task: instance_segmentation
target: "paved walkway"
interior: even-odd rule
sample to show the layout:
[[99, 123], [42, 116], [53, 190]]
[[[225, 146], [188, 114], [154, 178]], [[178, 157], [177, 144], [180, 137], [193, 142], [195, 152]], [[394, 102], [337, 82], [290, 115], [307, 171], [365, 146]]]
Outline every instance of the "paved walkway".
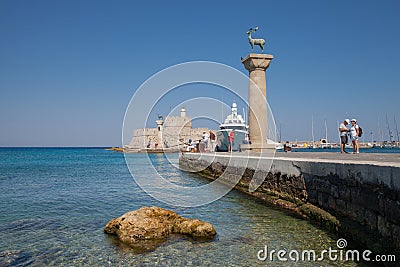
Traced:
[[[274, 156], [275, 159], [298, 161], [323, 162], [327, 162], [345, 164], [365, 164], [383, 166], [390, 166], [400, 168], [400, 153], [385, 153], [374, 153], [346, 154], [342, 154], [338, 152], [276, 152]], [[211, 153], [205, 153], [204, 155], [211, 155], [219, 157], [229, 157], [246, 158], [244, 157], [258, 158], [259, 156], [254, 153], [239, 152], [235, 152], [231, 154], [226, 152], [219, 152], [215, 154]], [[272, 153], [266, 153], [261, 155], [262, 158], [267, 158], [271, 159], [273, 155]]]
[[379, 165], [392, 166], [396, 167], [400, 167], [400, 154], [398, 153], [389, 154], [373, 153], [348, 154], [344, 154], [332, 152], [276, 152], [275, 156], [276, 158], [295, 159], [300, 160], [304, 159], [309, 160], [313, 160], [326, 162], [355, 163], [361, 163]]

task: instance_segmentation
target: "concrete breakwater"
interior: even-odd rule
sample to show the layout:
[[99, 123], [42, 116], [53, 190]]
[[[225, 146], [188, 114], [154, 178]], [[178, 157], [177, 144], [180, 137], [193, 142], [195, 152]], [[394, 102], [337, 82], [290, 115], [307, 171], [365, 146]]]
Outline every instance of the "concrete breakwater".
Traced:
[[[376, 244], [382, 240], [389, 250], [395, 249], [400, 252], [400, 154], [386, 155], [382, 154], [342, 155], [335, 153], [309, 153], [276, 153], [275, 157], [263, 156], [241, 153], [235, 153], [231, 155], [227, 153], [207, 154], [185, 153], [181, 155], [179, 162], [182, 169], [196, 172], [207, 177], [226, 183], [236, 183], [235, 188], [252, 195], [268, 203], [288, 209], [313, 220], [332, 230], [339, 232], [343, 237], [354, 240], [371, 249], [376, 248]], [[261, 177], [265, 179], [255, 192], [249, 192], [250, 181], [255, 177]]]

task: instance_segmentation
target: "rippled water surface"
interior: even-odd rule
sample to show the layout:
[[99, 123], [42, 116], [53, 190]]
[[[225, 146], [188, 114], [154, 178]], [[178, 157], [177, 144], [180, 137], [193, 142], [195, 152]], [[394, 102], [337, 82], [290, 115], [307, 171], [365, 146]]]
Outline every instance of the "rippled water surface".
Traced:
[[[257, 259], [257, 252], [267, 244], [269, 249], [303, 250], [312, 249], [319, 251], [331, 247], [335, 248], [337, 237], [315, 227], [308, 222], [294, 217], [284, 212], [264, 205], [242, 193], [233, 191], [218, 201], [204, 206], [193, 208], [171, 207], [155, 200], [140, 189], [130, 175], [122, 154], [100, 149], [68, 148], [0, 148], [0, 266], [197, 266], [244, 266], [273, 265], [269, 262], [262, 262]], [[182, 216], [204, 220], [213, 224], [218, 234], [217, 238], [211, 242], [198, 242], [180, 237], [174, 237], [153, 251], [140, 254], [103, 233], [103, 228], [108, 221], [128, 211], [154, 205], [173, 210]], [[151, 155], [152, 161], [159, 172], [168, 179], [177, 183], [192, 186], [197, 186], [210, 182], [194, 174], [183, 172], [175, 168], [161, 155]], [[137, 158], [138, 166], [144, 175], [151, 166], [146, 165], [145, 154], [129, 155]], [[291, 266], [307, 266], [334, 265], [334, 262], [301, 262], [296, 264], [291, 262]], [[273, 266], [285, 266], [275, 261]], [[343, 261], [336, 265], [344, 266]], [[177, 154], [171, 158], [177, 160]]]

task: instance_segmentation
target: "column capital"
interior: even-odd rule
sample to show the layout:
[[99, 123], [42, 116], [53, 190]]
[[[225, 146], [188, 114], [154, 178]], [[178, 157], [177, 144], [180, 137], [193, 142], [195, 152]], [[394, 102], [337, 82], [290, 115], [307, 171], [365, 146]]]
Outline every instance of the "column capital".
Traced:
[[265, 54], [256, 54], [252, 53], [242, 59], [242, 62], [247, 70], [250, 71], [250, 72], [255, 70], [258, 69], [265, 71], [268, 67], [270, 63], [270, 61], [274, 58], [273, 55]]

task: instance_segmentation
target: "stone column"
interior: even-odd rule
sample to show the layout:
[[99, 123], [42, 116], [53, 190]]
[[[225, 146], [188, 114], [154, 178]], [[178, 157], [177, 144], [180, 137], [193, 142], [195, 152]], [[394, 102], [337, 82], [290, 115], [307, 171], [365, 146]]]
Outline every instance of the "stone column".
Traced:
[[249, 54], [246, 58], [242, 59], [242, 63], [249, 72], [249, 94], [248, 98], [249, 106], [248, 118], [249, 124], [249, 133], [251, 144], [251, 150], [254, 152], [261, 152], [265, 149], [272, 149], [273, 145], [268, 145], [267, 142], [268, 133], [267, 110], [266, 87], [266, 70], [274, 56], [266, 54]]

